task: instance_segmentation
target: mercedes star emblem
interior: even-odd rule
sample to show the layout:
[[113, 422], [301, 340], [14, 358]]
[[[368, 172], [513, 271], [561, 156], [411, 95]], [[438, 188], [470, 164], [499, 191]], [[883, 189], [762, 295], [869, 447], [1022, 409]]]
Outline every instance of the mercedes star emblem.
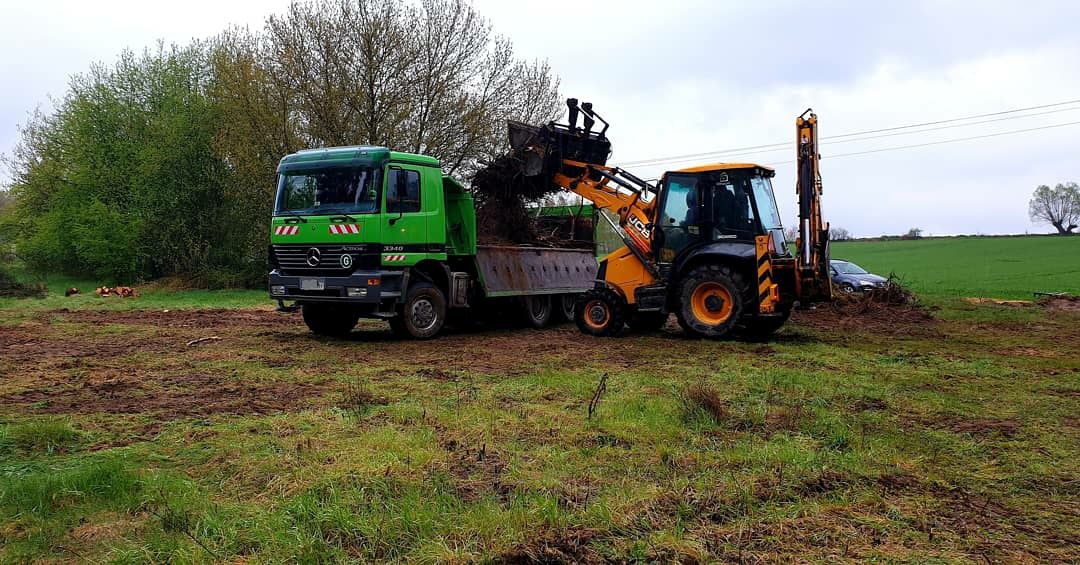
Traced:
[[318, 266], [321, 260], [321, 253], [318, 248], [312, 247], [307, 251], [307, 255], [306, 262], [310, 267], [314, 267]]

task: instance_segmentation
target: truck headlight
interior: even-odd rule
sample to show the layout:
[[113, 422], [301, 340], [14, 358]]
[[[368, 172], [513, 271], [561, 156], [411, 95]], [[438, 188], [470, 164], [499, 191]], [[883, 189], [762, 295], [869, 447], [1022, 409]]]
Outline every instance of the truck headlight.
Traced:
[[284, 296], [286, 293], [286, 287], [283, 285], [270, 285], [270, 291], [271, 295], [278, 296]]
[[347, 297], [367, 297], [367, 288], [357, 287], [347, 287]]

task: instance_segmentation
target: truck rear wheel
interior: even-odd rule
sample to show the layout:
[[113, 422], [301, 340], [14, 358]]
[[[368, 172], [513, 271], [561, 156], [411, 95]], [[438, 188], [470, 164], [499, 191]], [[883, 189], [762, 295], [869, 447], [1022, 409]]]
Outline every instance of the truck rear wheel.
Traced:
[[687, 333], [713, 338], [725, 336], [733, 329], [742, 315], [745, 297], [745, 286], [740, 276], [731, 267], [719, 265], [703, 265], [692, 270], [682, 280], [679, 291], [679, 307], [676, 312], [679, 323]]
[[303, 304], [302, 309], [302, 315], [305, 323], [314, 334], [333, 337], [344, 337], [354, 328], [360, 316], [353, 309], [346, 306], [330, 304]]
[[553, 312], [552, 297], [549, 295], [524, 296], [522, 302], [523, 311], [526, 323], [531, 327], [538, 329], [544, 328], [549, 323]]
[[390, 325], [395, 334], [420, 339], [428, 339], [438, 334], [446, 322], [447, 311], [445, 296], [441, 290], [432, 284], [424, 282], [419, 282], [410, 286], [407, 292], [405, 302], [399, 310], [398, 316], [390, 320]]
[[575, 303], [577, 299], [577, 295], [571, 294], [558, 295], [555, 300], [557, 307], [556, 313], [557, 313], [562, 322], [573, 322], [574, 320]]
[[624, 300], [615, 291], [605, 288], [591, 290], [578, 296], [575, 305], [575, 323], [583, 333], [596, 336], [611, 336], [618, 335], [622, 330], [625, 323], [626, 309]]

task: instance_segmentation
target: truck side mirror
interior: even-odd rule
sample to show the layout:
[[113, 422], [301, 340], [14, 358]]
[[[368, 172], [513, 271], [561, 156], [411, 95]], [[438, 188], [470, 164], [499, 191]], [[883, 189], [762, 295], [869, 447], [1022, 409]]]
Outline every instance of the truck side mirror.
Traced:
[[407, 185], [406, 176], [402, 168], [396, 167], [390, 167], [390, 170], [393, 175], [394, 183], [388, 183], [387, 206], [387, 211], [392, 212], [397, 211], [398, 215], [389, 220], [389, 224], [393, 225], [402, 218], [404, 209], [403, 204], [403, 196], [407, 191]]

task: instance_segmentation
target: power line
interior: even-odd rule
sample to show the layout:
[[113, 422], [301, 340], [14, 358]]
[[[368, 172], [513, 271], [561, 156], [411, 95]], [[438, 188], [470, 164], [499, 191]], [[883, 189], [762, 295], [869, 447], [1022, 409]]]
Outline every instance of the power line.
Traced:
[[[837, 154], [831, 155], [823, 154], [822, 159], [831, 159], [900, 150], [982, 139], [1063, 127], [1074, 125], [1080, 125], [1080, 121], [1070, 122], [1023, 129], [998, 132], [990, 134], [915, 144], [882, 148], [871, 150]], [[794, 163], [794, 160], [770, 163], [769, 165], [777, 165]]]
[[[889, 133], [853, 139], [842, 139], [821, 144], [825, 147], [845, 143], [859, 142], [891, 137], [924, 133], [960, 127], [972, 126], [998, 122], [1080, 110], [1080, 106], [1069, 108], [1059, 109], [1017, 116], [1007, 116], [967, 123], [950, 125], [911, 131], [896, 131]], [[767, 153], [791, 150], [791, 143], [785, 143], [778, 147], [739, 153], [724, 153], [723, 158], [729, 158], [762, 154]], [[677, 163], [694, 159], [692, 158], [667, 161], [661, 161], [654, 163], [646, 163], [645, 166], [660, 164]]]
[[[1027, 107], [941, 120], [854, 132], [822, 137], [822, 140], [834, 139], [917, 128], [934, 125], [938, 125], [1016, 113], [1080, 103], [1080, 99], [1066, 101]], [[791, 142], [775, 143], [718, 150], [692, 154], [686, 154], [624, 162], [619, 166], [635, 166], [661, 164], [667, 162], [674, 162], [720, 155], [735, 152], [742, 152], [784, 146], [788, 146]], [[1047, 112], [1013, 117], [1009, 119], [1018, 119], [1026, 117], [1041, 115], [1053, 112]], [[976, 124], [958, 124], [950, 127], [963, 127]], [[948, 129], [948, 127], [930, 129], [924, 131], [935, 131], [941, 129]], [[1057, 111], [1075, 110], [1077, 108], [1069, 108]], [[985, 123], [998, 120], [988, 120], [980, 123]]]

